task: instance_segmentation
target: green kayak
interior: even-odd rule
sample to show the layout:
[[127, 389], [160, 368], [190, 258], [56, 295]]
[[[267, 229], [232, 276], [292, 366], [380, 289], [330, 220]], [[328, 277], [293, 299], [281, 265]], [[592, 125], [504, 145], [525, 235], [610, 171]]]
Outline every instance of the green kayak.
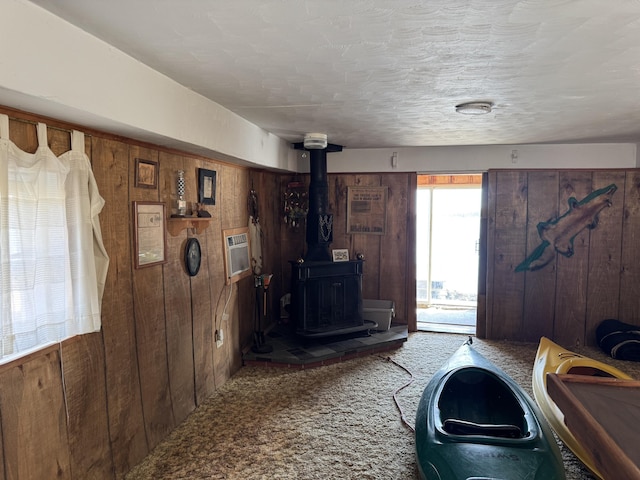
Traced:
[[548, 425], [527, 393], [509, 376], [474, 350], [467, 341], [432, 378], [423, 392], [417, 411], [415, 428], [417, 461], [421, 478], [431, 480], [466, 479], [487, 480], [512, 480], [516, 479], [543, 480], [565, 480], [564, 468], [558, 446]]

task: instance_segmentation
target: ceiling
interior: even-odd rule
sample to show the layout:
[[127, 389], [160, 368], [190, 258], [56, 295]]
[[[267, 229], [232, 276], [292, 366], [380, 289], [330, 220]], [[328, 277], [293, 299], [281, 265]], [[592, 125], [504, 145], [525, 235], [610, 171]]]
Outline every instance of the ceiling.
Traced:
[[[640, 0], [623, 0], [361, 0], [31, 0], [46, 9], [255, 124], [291, 142], [301, 141], [305, 132], [327, 133], [330, 142], [352, 148], [580, 142], [640, 142]], [[455, 105], [471, 101], [488, 101], [494, 105], [490, 114], [473, 116], [456, 113]]]

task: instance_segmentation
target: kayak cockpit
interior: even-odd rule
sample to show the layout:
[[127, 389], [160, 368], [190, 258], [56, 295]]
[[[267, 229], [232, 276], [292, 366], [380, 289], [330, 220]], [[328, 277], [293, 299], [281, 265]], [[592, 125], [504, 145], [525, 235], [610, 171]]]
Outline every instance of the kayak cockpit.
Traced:
[[488, 370], [474, 367], [468, 367], [453, 371], [443, 382], [435, 412], [435, 424], [438, 429], [449, 435], [468, 436], [480, 436], [504, 439], [522, 439], [530, 436], [532, 427], [528, 421], [523, 402], [505, 382]]

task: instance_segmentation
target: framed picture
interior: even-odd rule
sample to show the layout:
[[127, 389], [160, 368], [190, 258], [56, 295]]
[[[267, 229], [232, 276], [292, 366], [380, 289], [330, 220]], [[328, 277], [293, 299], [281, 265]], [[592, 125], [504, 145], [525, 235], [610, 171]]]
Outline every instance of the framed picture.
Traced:
[[166, 247], [165, 208], [164, 203], [154, 202], [138, 201], [133, 203], [135, 268], [140, 268], [167, 263]]
[[348, 249], [333, 249], [332, 252], [332, 257], [334, 262], [344, 262], [349, 260], [349, 254]]
[[216, 171], [204, 169], [198, 169], [198, 183], [199, 203], [207, 205], [215, 205], [216, 181]]
[[347, 221], [346, 234], [367, 234], [384, 235], [386, 232], [386, 207], [388, 192], [388, 187], [384, 186], [380, 187], [348, 187], [347, 198]]
[[158, 175], [159, 171], [158, 167], [158, 163], [154, 161], [137, 158], [135, 160], [135, 186], [141, 188], [157, 188], [158, 184]]

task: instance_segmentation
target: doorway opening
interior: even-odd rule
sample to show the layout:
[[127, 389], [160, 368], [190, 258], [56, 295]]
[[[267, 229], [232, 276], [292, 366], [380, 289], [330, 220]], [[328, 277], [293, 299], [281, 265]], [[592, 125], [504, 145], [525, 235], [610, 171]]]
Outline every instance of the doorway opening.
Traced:
[[417, 298], [417, 330], [475, 334], [477, 311], [480, 223], [482, 184], [482, 174], [467, 174], [463, 175], [418, 175], [417, 206], [416, 272]]

